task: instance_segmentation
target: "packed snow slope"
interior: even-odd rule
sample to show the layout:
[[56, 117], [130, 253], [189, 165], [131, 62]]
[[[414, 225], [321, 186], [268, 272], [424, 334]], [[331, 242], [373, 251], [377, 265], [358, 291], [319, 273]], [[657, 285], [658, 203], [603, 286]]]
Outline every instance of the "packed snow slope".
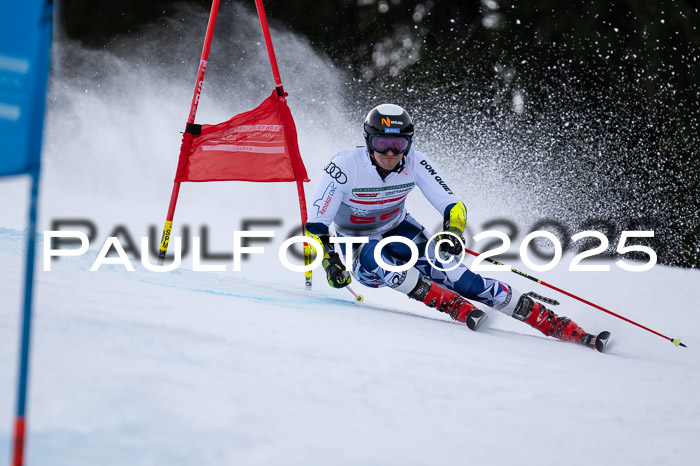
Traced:
[[[692, 464], [700, 449], [696, 441], [700, 426], [698, 358], [697, 272], [660, 267], [635, 275], [622, 271], [583, 275], [554, 271], [545, 278], [652, 327], [682, 338], [690, 348], [684, 349], [564, 297], [561, 308], [591, 332], [609, 328], [616, 339], [608, 354], [538, 336], [523, 325], [492, 311], [484, 329], [474, 333], [443, 315], [387, 290], [362, 290], [367, 301], [356, 305], [348, 292], [331, 290], [319, 276], [311, 293], [303, 290], [301, 277], [293, 283], [269, 278], [245, 279], [232, 272], [200, 273], [185, 269], [160, 275], [141, 268], [129, 273], [120, 266], [105, 266], [98, 272], [89, 272], [96, 250], [82, 257], [62, 259], [37, 277], [30, 401], [29, 464], [76, 465], [244, 464], [248, 465], [369, 464], [573, 464]], [[6, 419], [0, 433], [0, 456], [8, 457], [15, 390], [23, 242], [20, 233], [4, 229], [0, 235], [0, 310], [0, 418]], [[524, 289], [530, 284], [516, 277], [502, 277]]]
[[[613, 263], [609, 272], [568, 272], [569, 253], [554, 270], [532, 274], [688, 344], [686, 349], [509, 272], [486, 273], [526, 292], [531, 290], [561, 300], [558, 310], [591, 332], [610, 330], [615, 341], [607, 354], [545, 338], [523, 324], [491, 311], [483, 329], [474, 333], [439, 313], [388, 289], [372, 290], [352, 285], [367, 298], [357, 305], [347, 291], [330, 289], [318, 268], [311, 293], [303, 289], [303, 276], [283, 269], [276, 254], [280, 244], [300, 223], [294, 184], [183, 183], [175, 217], [174, 235], [207, 237], [209, 253], [232, 254], [233, 232], [253, 220], [264, 221], [246, 229], [273, 230], [276, 237], [234, 273], [230, 259], [211, 259], [207, 263], [227, 265], [226, 272], [194, 272], [191, 251], [177, 270], [166, 273], [149, 272], [133, 257], [134, 273], [119, 265], [103, 265], [97, 273], [88, 271], [107, 236], [115, 232], [124, 243], [152, 234], [159, 240], [169, 200], [182, 130], [189, 106], [199, 50], [181, 53], [187, 43], [201, 44], [202, 23], [190, 27], [193, 38], [160, 42], [147, 34], [123, 47], [134, 55], [85, 50], [59, 38], [54, 53], [39, 210], [39, 230], [95, 228], [88, 254], [52, 261], [51, 271], [43, 271], [42, 241], [38, 245], [29, 405], [28, 465], [381, 465], [486, 464], [490, 465], [693, 464], [700, 453], [699, 356], [699, 272], [658, 266], [644, 273], [625, 272]], [[298, 130], [300, 146], [312, 182], [306, 185], [306, 205], [313, 206], [312, 188], [329, 156], [346, 147], [361, 143], [362, 116], [378, 102], [364, 102], [347, 109], [338, 97], [343, 77], [301, 38], [273, 29], [281, 70]], [[0, 459], [9, 457], [16, 392], [18, 333], [22, 293], [28, 181], [19, 178], [0, 182]], [[264, 46], [258, 42], [250, 53], [230, 58], [259, 29], [245, 14], [236, 29], [217, 29], [197, 122], [217, 123], [259, 104], [272, 89]], [[442, 174], [468, 206], [471, 235], [495, 218], [508, 219], [525, 229], [541, 215], [513, 180], [498, 179], [495, 170], [476, 174], [456, 165]], [[408, 201], [410, 212], [433, 231], [441, 218], [417, 192]], [[522, 234], [512, 240], [515, 254]], [[469, 244], [482, 251], [486, 242]], [[511, 265], [528, 270], [518, 259]]]

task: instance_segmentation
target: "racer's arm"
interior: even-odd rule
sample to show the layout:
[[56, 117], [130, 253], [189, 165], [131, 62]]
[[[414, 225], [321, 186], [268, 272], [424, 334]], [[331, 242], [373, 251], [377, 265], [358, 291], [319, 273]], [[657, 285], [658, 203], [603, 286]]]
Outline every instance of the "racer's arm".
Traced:
[[[417, 185], [434, 208], [443, 214], [443, 231], [455, 235], [464, 244], [463, 232], [466, 226], [467, 214], [466, 206], [455, 195], [428, 156], [419, 152], [413, 152]], [[443, 242], [440, 250], [454, 254], [461, 254], [463, 245], [458, 244], [452, 236], [451, 244]], [[438, 241], [442, 239], [450, 239], [450, 235], [441, 235]]]
[[322, 251], [316, 251], [317, 254], [323, 254], [322, 266], [326, 272], [328, 282], [331, 287], [338, 288], [342, 288], [350, 284], [352, 280], [349, 273], [340, 259], [339, 255], [335, 250], [332, 243], [329, 240], [329, 231], [328, 226], [321, 223], [306, 223], [306, 235], [318, 241], [322, 246]]
[[416, 183], [426, 198], [437, 211], [444, 215], [446, 214], [448, 206], [458, 204], [459, 200], [428, 156], [420, 152], [412, 151], [408, 157], [412, 163], [416, 179]]
[[322, 264], [326, 272], [329, 285], [336, 288], [342, 288], [351, 283], [351, 278], [329, 239], [329, 226], [333, 221], [343, 200], [344, 195], [348, 188], [347, 170], [342, 162], [336, 157], [326, 166], [314, 192], [312, 206], [309, 219], [305, 227], [306, 235], [317, 240], [322, 244], [323, 250], [315, 252], [324, 256]]
[[454, 240], [454, 237], [450, 238], [450, 235], [441, 234], [438, 240], [445, 239], [449, 239], [451, 243], [442, 243], [440, 250], [454, 255], [458, 255], [462, 253], [465, 242], [463, 234], [466, 226], [467, 215], [467, 211], [466, 207], [462, 201], [459, 201], [455, 204], [450, 204], [444, 211], [443, 232], [450, 233], [458, 238], [461, 244]]

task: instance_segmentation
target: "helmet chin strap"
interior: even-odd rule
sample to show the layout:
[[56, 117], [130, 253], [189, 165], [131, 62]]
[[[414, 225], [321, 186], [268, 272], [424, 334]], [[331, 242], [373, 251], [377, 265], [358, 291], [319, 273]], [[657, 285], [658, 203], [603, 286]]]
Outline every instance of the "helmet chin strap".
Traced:
[[403, 154], [400, 162], [391, 170], [387, 170], [381, 167], [377, 162], [374, 156], [374, 151], [370, 155], [371, 162], [375, 166], [378, 173], [383, 181], [391, 172], [399, 172], [399, 173], [403, 170], [405, 166], [405, 162], [406, 154]]

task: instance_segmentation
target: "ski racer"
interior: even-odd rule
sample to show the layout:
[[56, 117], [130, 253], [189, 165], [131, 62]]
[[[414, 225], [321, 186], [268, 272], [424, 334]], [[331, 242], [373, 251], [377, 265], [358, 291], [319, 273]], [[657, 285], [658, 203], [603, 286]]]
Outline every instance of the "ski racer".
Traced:
[[[467, 218], [467, 209], [454, 193], [428, 156], [412, 147], [414, 124], [409, 114], [397, 104], [382, 104], [371, 110], [366, 117], [363, 127], [365, 145], [344, 150], [335, 155], [325, 167], [314, 193], [306, 234], [323, 244], [323, 264], [329, 285], [340, 289], [351, 283], [352, 279], [337, 251], [340, 245], [331, 243], [331, 225], [337, 237], [368, 237], [368, 242], [353, 247], [352, 274], [361, 284], [370, 287], [386, 286], [448, 314], [474, 331], [486, 314], [466, 299], [483, 304], [524, 322], [548, 336], [585, 345], [595, 345], [596, 336], [587, 333], [572, 320], [556, 314], [531, 298], [548, 301], [531, 293], [523, 294], [501, 281], [480, 276], [458, 261], [458, 256], [465, 251], [463, 235]], [[418, 261], [408, 271], [392, 272], [381, 267], [375, 257], [375, 251], [380, 240], [394, 236], [402, 237], [414, 244], [418, 251]], [[430, 235], [421, 224], [406, 211], [406, 197], [417, 186], [436, 210], [444, 215], [444, 231], [433, 241], [429, 241]], [[411, 258], [411, 248], [405, 242], [391, 242], [381, 248], [381, 257], [385, 263], [395, 266], [406, 264]], [[444, 263], [435, 259], [441, 256]]]

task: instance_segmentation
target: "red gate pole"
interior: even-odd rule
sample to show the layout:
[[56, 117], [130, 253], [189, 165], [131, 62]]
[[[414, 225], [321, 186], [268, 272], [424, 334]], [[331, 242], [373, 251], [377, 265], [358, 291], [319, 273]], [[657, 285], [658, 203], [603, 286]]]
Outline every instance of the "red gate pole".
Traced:
[[[300, 206], [302, 226], [302, 235], [306, 236], [305, 226], [308, 219], [303, 182], [299, 180], [296, 181]], [[304, 265], [308, 267], [311, 263], [311, 252], [309, 243], [305, 242], [303, 243], [304, 259]], [[305, 273], [305, 289], [311, 290], [312, 286], [312, 271], [310, 270]]]
[[[262, 0], [255, 0], [256, 7], [260, 21], [263, 34], [274, 80], [278, 97], [282, 101], [286, 100], [286, 95], [284, 91], [273, 46], [264, 8]], [[307, 213], [303, 183], [300, 179], [296, 180], [301, 214], [302, 226], [302, 234], [305, 234], [305, 225], [307, 221]], [[311, 253], [309, 244], [305, 242], [303, 246], [304, 248], [304, 262], [307, 266], [311, 264]], [[312, 273], [310, 270], [305, 273], [305, 289], [310, 290], [312, 286]]]
[[273, 76], [279, 97], [280, 96], [284, 99], [284, 92], [272, 42], [262, 0], [255, 0], [257, 10], [260, 21], [263, 34], [271, 66]]
[[[212, 39], [220, 2], [220, 0], [213, 0], [202, 52], [197, 75], [196, 82], [186, 127], [180, 151], [180, 157], [182, 157], [183, 151], [189, 147], [192, 135], [188, 132], [190, 125], [194, 123], [200, 97]], [[168, 211], [160, 245], [159, 256], [159, 262], [162, 266], [166, 255], [172, 228], [173, 219], [180, 188], [180, 182], [175, 181], [173, 187]]]

